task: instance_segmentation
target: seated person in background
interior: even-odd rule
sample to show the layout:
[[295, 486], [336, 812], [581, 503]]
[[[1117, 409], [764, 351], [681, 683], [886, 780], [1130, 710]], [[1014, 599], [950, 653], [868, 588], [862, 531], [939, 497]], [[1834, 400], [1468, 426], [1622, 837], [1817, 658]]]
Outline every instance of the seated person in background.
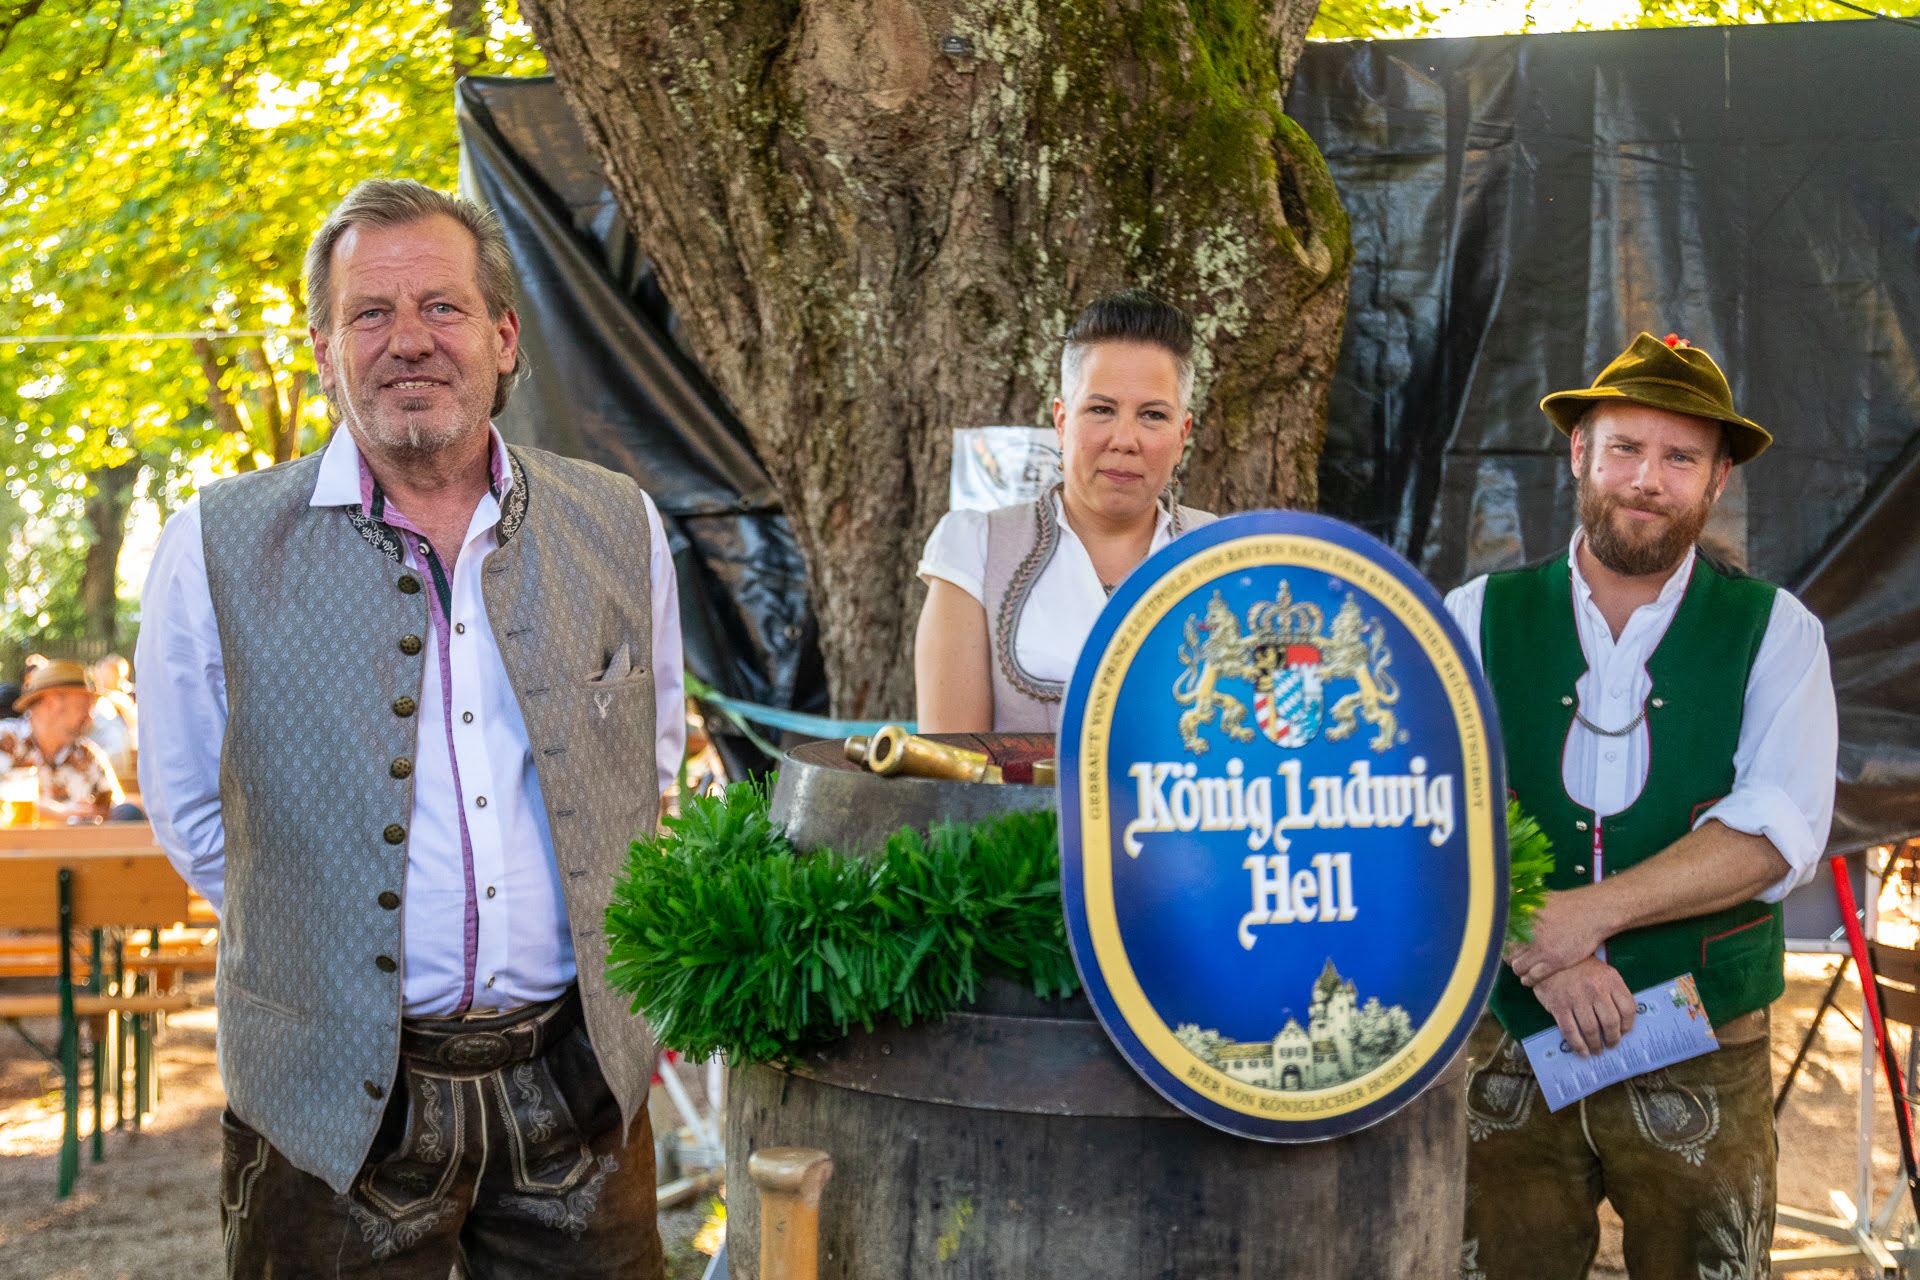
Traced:
[[129, 664], [123, 656], [109, 655], [93, 665], [93, 677], [97, 698], [86, 737], [105, 751], [117, 775], [130, 778], [136, 775], [137, 713], [130, 689]]
[[29, 673], [16, 703], [22, 718], [0, 721], [0, 770], [31, 766], [39, 769], [39, 812], [42, 819], [60, 820], [72, 816], [103, 818], [125, 798], [116, 775], [103, 750], [80, 736], [90, 723], [95, 697], [87, 669], [77, 661], [44, 661]]
[[1062, 454], [1063, 482], [1035, 502], [990, 511], [950, 511], [928, 539], [918, 572], [930, 589], [918, 625], [915, 656], [918, 724], [921, 732], [1056, 732], [1066, 683], [1102, 605], [1121, 581], [1155, 550], [1214, 516], [1174, 504], [1165, 491], [1192, 427], [1193, 336], [1190, 320], [1180, 310], [1144, 291], [1128, 290], [1090, 304], [1066, 336], [1059, 393], [1052, 410]]

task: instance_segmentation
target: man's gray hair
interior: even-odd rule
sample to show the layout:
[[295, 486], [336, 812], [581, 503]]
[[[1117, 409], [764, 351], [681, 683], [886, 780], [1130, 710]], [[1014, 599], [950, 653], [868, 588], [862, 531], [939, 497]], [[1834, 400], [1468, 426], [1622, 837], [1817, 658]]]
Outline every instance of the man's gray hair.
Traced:
[[[356, 185], [328, 217], [311, 242], [305, 260], [308, 323], [318, 334], [332, 334], [335, 320], [331, 257], [341, 238], [354, 227], [392, 227], [414, 224], [439, 215], [453, 219], [471, 234], [475, 243], [478, 285], [490, 319], [497, 321], [515, 306], [516, 285], [513, 264], [502, 227], [493, 212], [463, 197], [448, 194], [411, 179], [372, 179]], [[524, 367], [524, 354], [517, 352], [514, 370], [499, 380], [491, 410], [496, 415], [502, 410]]]
[[1061, 399], [1069, 402], [1079, 386], [1086, 354], [1091, 347], [1105, 342], [1133, 342], [1156, 346], [1166, 351], [1175, 362], [1181, 411], [1188, 409], [1195, 377], [1193, 327], [1185, 312], [1144, 289], [1130, 289], [1095, 300], [1081, 314], [1066, 335], [1061, 358]]

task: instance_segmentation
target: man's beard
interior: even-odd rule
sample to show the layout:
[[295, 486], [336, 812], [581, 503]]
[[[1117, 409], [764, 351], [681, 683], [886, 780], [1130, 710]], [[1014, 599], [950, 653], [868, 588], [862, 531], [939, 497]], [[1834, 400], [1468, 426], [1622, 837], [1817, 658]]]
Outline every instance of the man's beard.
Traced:
[[[1590, 466], [1578, 478], [1579, 511], [1588, 549], [1605, 568], [1624, 576], [1645, 576], [1672, 571], [1692, 548], [1707, 524], [1713, 501], [1708, 495], [1692, 508], [1674, 508], [1663, 505], [1629, 503], [1603, 491], [1592, 482]], [[1664, 525], [1649, 525], [1635, 533], [1633, 524], [1624, 533], [1616, 522], [1616, 513], [1630, 508], [1655, 511], [1667, 518]]]
[[[348, 390], [348, 381], [342, 378], [336, 388], [328, 388], [330, 402], [337, 400], [340, 415], [358, 434], [390, 454], [426, 457], [439, 453], [469, 437], [476, 428], [475, 419], [483, 426], [490, 418], [481, 405], [464, 403], [473, 396], [462, 396], [451, 418], [432, 411], [426, 398], [420, 398], [416, 409], [404, 397], [397, 406], [376, 408], [364, 403], [378, 393], [357, 393]], [[487, 389], [490, 408], [493, 388]]]

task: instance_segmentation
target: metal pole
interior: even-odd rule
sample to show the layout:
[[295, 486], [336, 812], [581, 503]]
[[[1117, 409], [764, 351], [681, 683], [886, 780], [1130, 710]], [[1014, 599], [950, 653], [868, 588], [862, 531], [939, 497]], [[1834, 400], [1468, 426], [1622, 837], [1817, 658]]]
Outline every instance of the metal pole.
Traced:
[[[127, 1040], [127, 1023], [125, 1014], [114, 1012], [113, 1017], [113, 1065], [116, 1129], [124, 1128], [126, 1121], [125, 1072], [125, 1059]], [[127, 994], [124, 962], [125, 940], [124, 933], [117, 930], [114, 945], [113, 993], [121, 997]]]
[[1833, 1006], [1851, 960], [1851, 956], [1842, 956], [1790, 1067], [1784, 1077], [1774, 1102], [1774, 1115], [1777, 1121], [1783, 1110], [1791, 1090], [1817, 1036], [1825, 1013]]
[[[1832, 864], [1842, 918], [1861, 978], [1861, 986], [1870, 1024], [1863, 1028], [1863, 1036], [1870, 1032], [1876, 1042], [1887, 1079], [1901, 1151], [1903, 1170], [1916, 1217], [1920, 1219], [1920, 1166], [1916, 1165], [1910, 1111], [1901, 1087], [1902, 1076], [1891, 1040], [1887, 1033], [1878, 998], [1876, 983], [1858, 910], [1843, 858], [1834, 858]], [[1860, 1202], [1870, 1208], [1869, 1198]]]
[[[89, 1018], [89, 1046], [91, 1062], [91, 1086], [93, 1110], [93, 1126], [91, 1158], [94, 1163], [100, 1163], [104, 1157], [102, 1056], [106, 1032], [105, 1015], [95, 1014]], [[100, 995], [102, 987], [103, 950], [101, 929], [93, 928], [90, 937], [90, 969], [88, 986], [90, 994]]]
[[60, 1054], [63, 1083], [64, 1123], [58, 1170], [58, 1197], [63, 1199], [71, 1194], [79, 1166], [79, 1095], [78, 1028], [74, 1005], [74, 985], [71, 956], [73, 907], [71, 870], [63, 867], [58, 873], [59, 1004], [61, 1028]]
[[[149, 1110], [153, 1109], [162, 1096], [163, 1086], [155, 1052], [155, 1044], [159, 1022], [163, 1015], [157, 1011], [147, 1015], [147, 1036], [148, 1075], [150, 1090]], [[149, 930], [149, 943], [150, 953], [157, 961], [161, 956], [161, 930], [157, 926]]]

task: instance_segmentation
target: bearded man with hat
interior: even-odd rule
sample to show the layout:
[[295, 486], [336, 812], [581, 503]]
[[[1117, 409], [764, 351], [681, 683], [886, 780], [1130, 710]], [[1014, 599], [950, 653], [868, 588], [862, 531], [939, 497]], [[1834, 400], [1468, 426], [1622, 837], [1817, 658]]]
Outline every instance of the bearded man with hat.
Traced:
[[69, 661], [48, 661], [31, 670], [14, 705], [21, 714], [17, 719], [0, 720], [0, 771], [29, 766], [38, 769], [40, 814], [50, 818], [79, 817], [103, 818], [126, 799], [114, 770], [102, 749], [82, 736], [90, 725], [96, 694], [85, 665]]
[[[1498, 707], [1513, 795], [1553, 840], [1555, 867], [1529, 943], [1513, 948], [1470, 1046], [1468, 1183], [1463, 1275], [1468, 1280], [1558, 1280], [1586, 1275], [1599, 1244], [1598, 1205], [1606, 1197], [1623, 1219], [1626, 1262], [1634, 1280], [1767, 1275], [1775, 1208], [1776, 1141], [1771, 1106], [1767, 1008], [1784, 990], [1781, 900], [1815, 871], [1831, 822], [1838, 728], [1822, 624], [1787, 592], [1709, 560], [1695, 545], [1732, 471], [1769, 447], [1770, 433], [1735, 411], [1728, 381], [1708, 354], [1679, 338], [1641, 334], [1588, 388], [1547, 395], [1540, 407], [1570, 442], [1581, 519], [1566, 551], [1530, 568], [1481, 576], [1450, 594], [1446, 604], [1479, 656]], [[1520, 1041], [1552, 1027], [1580, 1055], [1611, 1048], [1634, 1026], [1637, 992], [1690, 974], [1720, 1046], [1707, 1054], [1624, 1080], [1550, 1113]]]

